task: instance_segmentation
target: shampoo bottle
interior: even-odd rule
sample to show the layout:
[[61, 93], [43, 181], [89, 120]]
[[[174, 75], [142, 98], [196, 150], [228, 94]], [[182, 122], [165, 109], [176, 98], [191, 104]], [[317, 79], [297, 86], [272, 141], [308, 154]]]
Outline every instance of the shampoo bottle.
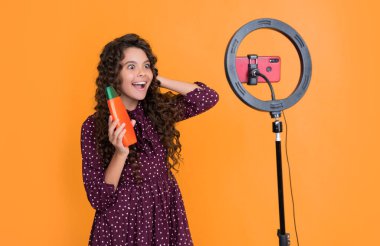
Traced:
[[107, 100], [108, 106], [110, 113], [112, 116], [113, 120], [119, 119], [119, 122], [117, 126], [118, 128], [123, 123], [125, 123], [125, 126], [126, 132], [122, 140], [124, 146], [127, 147], [137, 142], [136, 136], [129, 116], [128, 115], [127, 111], [121, 99], [117, 94], [115, 90], [112, 86], [108, 86], [106, 89]]

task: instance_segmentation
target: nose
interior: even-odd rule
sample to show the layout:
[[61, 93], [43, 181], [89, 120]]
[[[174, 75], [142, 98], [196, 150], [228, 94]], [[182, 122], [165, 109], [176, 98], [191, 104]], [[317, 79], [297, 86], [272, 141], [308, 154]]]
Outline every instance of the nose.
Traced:
[[145, 74], [145, 73], [144, 69], [139, 69], [137, 76], [139, 77], [143, 77]]

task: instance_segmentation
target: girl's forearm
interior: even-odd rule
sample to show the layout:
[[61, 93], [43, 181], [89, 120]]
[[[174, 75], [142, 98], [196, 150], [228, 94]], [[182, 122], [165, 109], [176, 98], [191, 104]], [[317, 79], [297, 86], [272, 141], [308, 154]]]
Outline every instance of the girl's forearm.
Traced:
[[115, 188], [115, 191], [118, 185], [121, 174], [126, 160], [128, 156], [128, 154], [115, 152], [105, 172], [105, 182], [108, 184], [113, 184]]
[[185, 95], [190, 92], [197, 88], [201, 88], [199, 86], [193, 83], [189, 83], [175, 80], [170, 79], [159, 76], [157, 76], [157, 78], [161, 83], [161, 87], [177, 92], [183, 95]]

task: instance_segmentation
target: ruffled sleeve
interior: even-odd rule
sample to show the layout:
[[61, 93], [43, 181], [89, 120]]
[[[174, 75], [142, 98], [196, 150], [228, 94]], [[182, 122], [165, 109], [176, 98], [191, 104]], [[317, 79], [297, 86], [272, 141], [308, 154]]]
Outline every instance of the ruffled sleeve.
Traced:
[[105, 183], [104, 179], [104, 175], [105, 169], [102, 162], [102, 159], [96, 150], [95, 131], [94, 133], [95, 127], [93, 116], [89, 116], [83, 124], [81, 130], [81, 142], [82, 164], [82, 172], [84, 184], [88, 199], [93, 207], [97, 210], [102, 211], [109, 207], [116, 202], [116, 196], [114, 188], [114, 185]]
[[216, 91], [207, 86], [203, 83], [199, 82], [194, 82], [201, 88], [197, 88], [190, 92], [185, 96], [181, 95], [176, 98], [176, 104], [179, 104], [184, 110], [183, 116], [177, 120], [180, 121], [193, 117], [206, 111], [216, 105], [219, 99], [219, 96]]

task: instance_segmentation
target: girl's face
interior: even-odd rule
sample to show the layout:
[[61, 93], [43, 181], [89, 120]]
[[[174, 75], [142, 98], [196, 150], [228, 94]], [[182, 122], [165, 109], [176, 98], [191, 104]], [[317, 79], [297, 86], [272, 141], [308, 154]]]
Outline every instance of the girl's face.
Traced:
[[122, 68], [119, 74], [119, 77], [121, 81], [121, 98], [123, 102], [127, 109], [131, 110], [135, 109], [139, 100], [143, 100], [152, 81], [153, 75], [148, 57], [142, 49], [134, 47], [131, 47], [124, 50], [124, 58], [121, 62]]

